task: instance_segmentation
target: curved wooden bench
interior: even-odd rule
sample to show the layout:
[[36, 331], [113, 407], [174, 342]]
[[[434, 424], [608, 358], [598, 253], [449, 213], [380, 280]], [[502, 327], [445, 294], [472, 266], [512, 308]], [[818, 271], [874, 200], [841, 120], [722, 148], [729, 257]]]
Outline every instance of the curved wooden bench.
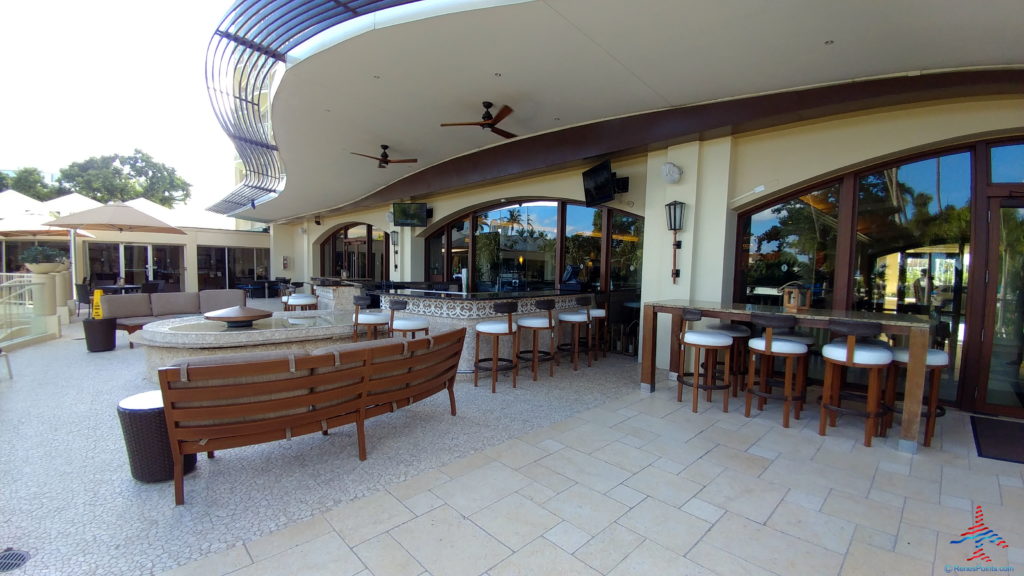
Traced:
[[327, 430], [349, 424], [356, 424], [360, 460], [366, 460], [364, 420], [405, 407], [447, 389], [452, 416], [456, 415], [454, 382], [466, 332], [463, 328], [416, 340], [392, 339], [334, 346], [315, 350], [311, 353], [295, 352], [248, 353], [187, 359], [158, 370], [174, 466], [175, 504], [183, 504], [184, 456], [225, 449], [274, 441]]

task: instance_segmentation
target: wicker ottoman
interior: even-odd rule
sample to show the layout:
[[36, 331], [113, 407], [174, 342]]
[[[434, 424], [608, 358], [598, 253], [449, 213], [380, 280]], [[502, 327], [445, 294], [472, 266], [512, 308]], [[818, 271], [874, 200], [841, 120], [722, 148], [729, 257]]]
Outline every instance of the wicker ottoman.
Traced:
[[[132, 475], [137, 480], [144, 482], [157, 482], [173, 480], [173, 460], [170, 448], [164, 413], [162, 395], [158, 389], [133, 395], [120, 401], [117, 410], [122, 429]], [[184, 470], [186, 474], [195, 469], [197, 459], [195, 453], [184, 456]]]

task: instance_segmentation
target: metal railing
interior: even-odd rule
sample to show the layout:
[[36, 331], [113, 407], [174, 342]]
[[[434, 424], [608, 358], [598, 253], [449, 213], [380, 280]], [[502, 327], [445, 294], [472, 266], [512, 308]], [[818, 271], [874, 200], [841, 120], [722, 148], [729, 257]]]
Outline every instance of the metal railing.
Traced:
[[243, 182], [226, 197], [207, 209], [220, 214], [233, 215], [277, 196], [284, 188], [285, 175], [273, 137], [269, 113], [275, 74], [279, 74], [289, 51], [329, 28], [358, 17], [419, 0], [237, 0], [221, 22], [209, 43], [206, 58], [206, 84], [212, 107], [221, 127], [232, 140], [243, 164], [245, 173]]
[[0, 348], [4, 348], [16, 343], [37, 338], [46, 334], [48, 330], [48, 324], [35, 314], [35, 298], [43, 285], [39, 283], [33, 283], [31, 274], [10, 274], [0, 274]]

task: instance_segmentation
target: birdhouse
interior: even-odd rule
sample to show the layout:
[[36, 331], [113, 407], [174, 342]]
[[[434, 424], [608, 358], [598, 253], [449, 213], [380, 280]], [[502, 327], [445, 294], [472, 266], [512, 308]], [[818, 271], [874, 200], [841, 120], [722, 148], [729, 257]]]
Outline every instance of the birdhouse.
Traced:
[[793, 283], [782, 288], [782, 297], [783, 307], [786, 312], [795, 312], [810, 308], [810, 290], [804, 289], [799, 284]]

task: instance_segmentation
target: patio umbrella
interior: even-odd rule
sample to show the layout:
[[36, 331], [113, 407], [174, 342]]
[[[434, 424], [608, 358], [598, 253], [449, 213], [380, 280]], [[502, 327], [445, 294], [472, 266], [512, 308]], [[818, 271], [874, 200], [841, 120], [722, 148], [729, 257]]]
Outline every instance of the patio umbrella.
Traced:
[[[17, 214], [0, 219], [0, 237], [60, 237], [69, 238], [71, 233], [68, 229], [46, 225], [42, 221], [49, 220], [49, 216], [30, 214]], [[78, 234], [92, 239], [96, 236], [83, 231]]]
[[44, 224], [48, 225], [81, 230], [100, 230], [124, 232], [142, 232], [176, 234], [186, 234], [185, 232], [137, 209], [122, 203], [112, 203], [58, 218]]

